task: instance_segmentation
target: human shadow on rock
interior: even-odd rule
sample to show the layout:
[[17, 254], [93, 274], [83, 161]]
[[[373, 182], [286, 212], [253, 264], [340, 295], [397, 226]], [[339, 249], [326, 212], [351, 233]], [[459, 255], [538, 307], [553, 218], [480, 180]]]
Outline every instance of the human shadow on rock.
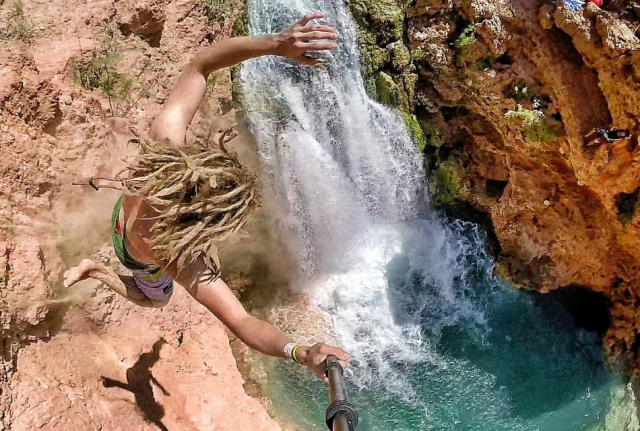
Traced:
[[145, 419], [154, 424], [162, 431], [168, 431], [167, 427], [161, 421], [165, 414], [164, 408], [155, 400], [153, 392], [152, 382], [159, 387], [166, 396], [170, 396], [167, 390], [156, 380], [150, 369], [157, 363], [160, 358], [160, 351], [163, 345], [167, 343], [162, 337], [153, 346], [152, 351], [143, 353], [135, 364], [127, 370], [126, 374], [127, 382], [125, 383], [103, 376], [101, 377], [104, 387], [110, 388], [115, 387], [123, 389], [133, 393], [137, 405]]

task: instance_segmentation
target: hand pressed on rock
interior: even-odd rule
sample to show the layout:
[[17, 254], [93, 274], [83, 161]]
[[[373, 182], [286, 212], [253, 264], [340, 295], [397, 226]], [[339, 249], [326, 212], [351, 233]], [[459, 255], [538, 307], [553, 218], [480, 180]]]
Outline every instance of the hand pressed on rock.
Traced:
[[237, 132], [234, 130], [234, 126], [223, 129], [219, 129], [215, 137], [214, 138], [218, 143], [221, 149], [226, 152], [226, 144], [230, 142], [238, 136]]
[[279, 45], [277, 50], [277, 54], [283, 57], [294, 60], [307, 65], [317, 65], [323, 63], [325, 60], [312, 58], [306, 55], [310, 52], [315, 52], [329, 50], [334, 50], [338, 47], [335, 41], [338, 37], [334, 28], [324, 25], [308, 25], [312, 20], [326, 17], [324, 13], [317, 12], [307, 15], [298, 22], [279, 35]]

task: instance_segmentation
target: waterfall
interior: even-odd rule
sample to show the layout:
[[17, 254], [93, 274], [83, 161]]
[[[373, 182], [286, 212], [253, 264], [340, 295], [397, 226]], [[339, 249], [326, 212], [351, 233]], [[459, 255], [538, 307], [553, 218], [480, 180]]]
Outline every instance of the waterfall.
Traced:
[[[257, 140], [268, 186], [265, 206], [277, 223], [299, 264], [299, 281], [317, 307], [331, 316], [336, 334], [352, 358], [349, 380], [364, 395], [360, 402], [369, 406], [367, 429], [553, 430], [539, 426], [545, 421], [558, 424], [558, 430], [576, 429], [550, 415], [541, 415], [554, 404], [580, 399], [558, 415], [586, 424], [590, 411], [599, 411], [605, 397], [592, 397], [591, 384], [603, 385], [607, 377], [597, 366], [599, 347], [576, 345], [574, 328], [565, 322], [559, 327], [544, 323], [533, 329], [542, 318], [532, 299], [505, 288], [492, 274], [492, 262], [485, 252], [483, 239], [474, 224], [444, 220], [430, 212], [422, 163], [398, 114], [368, 98], [360, 71], [356, 28], [342, 0], [248, 0], [252, 35], [281, 31], [309, 12], [326, 12], [324, 23], [335, 27], [339, 35], [339, 50], [322, 54], [328, 63], [311, 69], [281, 58], [267, 57], [248, 61], [241, 68], [241, 85], [252, 131]], [[542, 362], [558, 351], [550, 340], [560, 340], [567, 354], [556, 359], [570, 372], [561, 391], [548, 384], [560, 374]], [[518, 383], [525, 378], [534, 389], [523, 393]], [[520, 356], [505, 364], [500, 363], [514, 350]], [[535, 379], [521, 372], [533, 366], [536, 370]], [[523, 332], [528, 344], [513, 345]], [[497, 331], [488, 320], [492, 318], [498, 322]], [[581, 336], [593, 344], [593, 335]], [[540, 420], [522, 417], [540, 415]], [[317, 391], [307, 394], [310, 400]]]
[[[284, 59], [272, 57], [253, 60], [242, 66], [241, 80], [253, 130], [270, 183], [272, 206], [299, 260], [306, 286], [315, 303], [334, 317], [336, 330], [353, 356], [360, 386], [368, 386], [385, 374], [389, 358], [405, 361], [425, 360], [425, 355], [415, 354], [424, 344], [419, 319], [427, 307], [454, 320], [456, 313], [473, 312], [456, 291], [453, 280], [459, 276], [460, 259], [467, 244], [463, 244], [435, 220], [423, 222], [420, 228], [429, 240], [421, 245], [415, 243], [414, 264], [426, 279], [423, 283], [437, 286], [438, 291], [415, 305], [413, 315], [399, 324], [389, 301], [387, 267], [394, 256], [401, 252], [404, 240], [415, 234], [415, 229], [408, 229], [402, 222], [416, 217], [418, 209], [426, 205], [424, 193], [425, 181], [421, 160], [398, 114], [368, 98], [361, 75], [355, 25], [341, 0], [253, 0], [249, 8], [252, 34], [264, 34], [282, 30], [311, 11], [322, 11], [328, 14], [324, 22], [335, 27], [339, 35], [339, 50], [324, 55], [328, 65], [314, 68], [303, 67]], [[400, 389], [402, 381], [392, 382]]]

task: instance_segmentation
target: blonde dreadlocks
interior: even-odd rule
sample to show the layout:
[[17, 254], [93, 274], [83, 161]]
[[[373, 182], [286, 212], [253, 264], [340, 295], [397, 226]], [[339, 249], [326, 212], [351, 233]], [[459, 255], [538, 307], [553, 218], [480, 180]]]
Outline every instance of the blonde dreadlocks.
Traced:
[[180, 271], [188, 261], [202, 257], [216, 279], [220, 274], [220, 266], [214, 243], [225, 239], [244, 226], [259, 205], [259, 198], [256, 188], [255, 178], [238, 160], [235, 154], [227, 151], [221, 140], [219, 147], [202, 143], [186, 148], [177, 148], [167, 140], [163, 142], [137, 140], [141, 152], [130, 165], [131, 177], [124, 181], [126, 194], [143, 198], [159, 212], [153, 229], [152, 248], [159, 258], [168, 265], [175, 261]]

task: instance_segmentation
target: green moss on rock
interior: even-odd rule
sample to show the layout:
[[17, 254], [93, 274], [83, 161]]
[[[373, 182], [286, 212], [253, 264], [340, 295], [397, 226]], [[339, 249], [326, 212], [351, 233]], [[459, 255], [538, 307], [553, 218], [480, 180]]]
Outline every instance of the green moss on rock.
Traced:
[[375, 81], [375, 90], [374, 98], [386, 106], [399, 109], [405, 112], [412, 112], [415, 92], [415, 88], [418, 78], [416, 74], [404, 74], [393, 77], [385, 72], [379, 72], [377, 79]]
[[425, 137], [425, 142], [426, 146], [434, 147], [438, 148], [442, 146], [443, 142], [443, 136], [441, 132], [435, 125], [428, 122], [424, 122], [421, 124]]
[[453, 43], [453, 46], [457, 49], [461, 49], [461, 48], [475, 44], [477, 41], [476, 30], [474, 24], [470, 23], [472, 24], [467, 25]]
[[375, 30], [378, 37], [377, 42], [383, 46], [398, 40], [401, 40], [403, 36], [404, 20], [404, 12], [396, 0], [348, 0], [347, 3], [354, 17], [361, 27]]
[[423, 48], [419, 47], [415, 49], [410, 53], [412, 61], [416, 62], [419, 61], [424, 60], [426, 54]]
[[404, 91], [406, 95], [407, 107], [410, 111], [413, 111], [413, 107], [415, 104], [415, 91], [418, 80], [418, 75], [413, 73], [404, 73], [401, 78], [404, 87]]
[[244, 37], [250, 35], [249, 26], [249, 21], [248, 10], [247, 5], [243, 3], [242, 9], [236, 16], [233, 24], [232, 31], [234, 37]]
[[421, 153], [423, 152], [426, 146], [427, 141], [424, 133], [420, 124], [415, 116], [409, 113], [400, 110], [400, 115], [404, 123], [406, 129], [417, 150]]
[[210, 25], [217, 22], [222, 22], [229, 18], [233, 17], [234, 13], [233, 7], [228, 1], [224, 0], [202, 0], [201, 5], [204, 14], [207, 18]]
[[402, 72], [410, 69], [412, 59], [409, 51], [402, 41], [398, 41], [393, 43], [388, 46], [390, 54], [391, 64], [394, 70], [398, 72]]
[[640, 187], [631, 193], [622, 193], [618, 194], [615, 198], [615, 202], [619, 220], [622, 224], [626, 225], [632, 221], [636, 213], [639, 199], [640, 195]]
[[230, 68], [231, 88], [231, 93], [233, 105], [236, 109], [241, 110], [244, 105], [244, 96], [241, 85], [240, 80], [241, 65], [237, 65]]
[[367, 78], [371, 78], [377, 72], [388, 64], [390, 60], [390, 55], [389, 50], [381, 47], [377, 45], [375, 32], [361, 29], [358, 31], [361, 56], [361, 68], [363, 75]]
[[448, 160], [439, 164], [430, 177], [429, 187], [433, 203], [437, 206], [448, 206], [458, 204], [461, 200], [461, 194], [464, 187], [464, 174], [462, 169], [454, 160]]
[[391, 76], [381, 71], [376, 82], [377, 99], [380, 103], [393, 108], [400, 108], [404, 107], [403, 100], [403, 91], [400, 85], [395, 82]]

